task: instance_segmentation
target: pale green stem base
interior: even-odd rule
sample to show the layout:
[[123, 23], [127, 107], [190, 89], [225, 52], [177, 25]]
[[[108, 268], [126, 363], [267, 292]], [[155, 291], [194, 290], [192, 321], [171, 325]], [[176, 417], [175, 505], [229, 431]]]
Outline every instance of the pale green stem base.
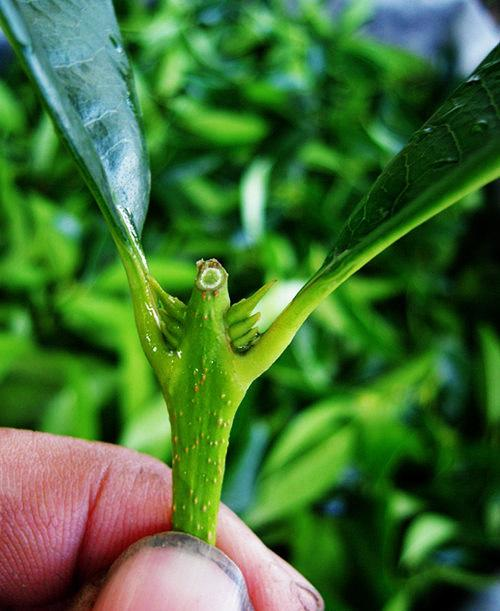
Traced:
[[172, 463], [173, 473], [173, 529], [193, 534], [210, 543], [215, 544], [217, 518], [230, 431], [235, 413], [247, 389], [242, 383], [236, 364], [240, 358], [232, 349], [225, 322], [225, 317], [230, 305], [227, 289], [227, 274], [217, 262], [211, 261], [199, 265], [197, 281], [186, 310], [183, 335], [168, 377], [162, 385], [170, 415], [173, 453]]
[[[136, 321], [143, 347], [158, 378], [167, 404], [172, 430], [173, 508], [173, 529], [194, 535], [210, 543], [215, 543], [217, 521], [229, 436], [235, 413], [245, 394], [249, 384], [242, 374], [242, 356], [233, 350], [225, 319], [230, 306], [226, 271], [215, 260], [199, 263], [197, 278], [190, 301], [183, 311], [183, 322], [175, 324], [181, 328], [178, 345], [172, 347], [164, 337], [165, 323], [161, 318], [156, 283], [150, 278], [137, 244], [138, 253], [121, 252], [132, 291]], [[167, 337], [172, 337], [167, 327]], [[164, 294], [163, 299], [168, 300], [169, 296]]]

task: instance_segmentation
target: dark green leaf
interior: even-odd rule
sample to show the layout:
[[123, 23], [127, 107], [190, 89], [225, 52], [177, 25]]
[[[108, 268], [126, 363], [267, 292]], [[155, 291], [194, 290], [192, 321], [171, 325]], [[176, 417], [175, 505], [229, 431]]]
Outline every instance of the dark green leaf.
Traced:
[[410, 140], [406, 147], [389, 164], [368, 193], [352, 213], [336, 241], [332, 250], [313, 282], [326, 281], [335, 286], [393, 242], [419, 224], [484, 184], [500, 176], [500, 44], [492, 52], [466, 81], [462, 83], [438, 110]]
[[131, 69], [124, 51], [111, 0], [88, 0], [84, 2], [53, 0], [40, 0], [33, 2], [22, 0], [0, 0], [0, 21], [21, 59], [26, 70], [36, 84], [48, 110], [75, 158], [115, 235], [127, 235], [141, 232], [149, 200], [149, 171], [144, 142], [138, 119], [138, 107], [133, 88]]
[[265, 371], [287, 346], [305, 320], [326, 296], [361, 267], [409, 231], [468, 194], [500, 176], [500, 45], [498, 45], [467, 80], [460, 85], [429, 120], [413, 136], [407, 145], [389, 164], [350, 216], [322, 266], [302, 289], [261, 339], [249, 353], [248, 364], [249, 376], [253, 378]]

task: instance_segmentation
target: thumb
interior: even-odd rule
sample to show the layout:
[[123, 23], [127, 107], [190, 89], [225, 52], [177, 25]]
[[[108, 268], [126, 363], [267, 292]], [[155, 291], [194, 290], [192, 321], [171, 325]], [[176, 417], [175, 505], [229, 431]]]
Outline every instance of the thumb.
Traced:
[[245, 581], [238, 567], [221, 551], [192, 536], [182, 533], [170, 532], [144, 538], [133, 545], [114, 563], [94, 606], [94, 611], [183, 611], [207, 611], [215, 609], [222, 611], [254, 611], [248, 596]]

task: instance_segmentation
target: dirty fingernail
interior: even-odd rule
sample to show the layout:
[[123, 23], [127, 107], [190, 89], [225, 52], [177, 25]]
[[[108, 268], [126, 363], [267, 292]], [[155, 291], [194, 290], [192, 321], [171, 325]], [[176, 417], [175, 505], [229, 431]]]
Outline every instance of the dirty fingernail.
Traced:
[[238, 567], [221, 551], [192, 536], [181, 533], [170, 532], [145, 538], [130, 547], [114, 564], [94, 606], [94, 611], [179, 611], [187, 609], [191, 611], [207, 611], [215, 609], [222, 611], [253, 611], [244, 579]]
[[322, 598], [318, 592], [311, 586], [302, 582], [294, 582], [295, 595], [305, 611], [322, 611], [324, 608], [324, 604]]

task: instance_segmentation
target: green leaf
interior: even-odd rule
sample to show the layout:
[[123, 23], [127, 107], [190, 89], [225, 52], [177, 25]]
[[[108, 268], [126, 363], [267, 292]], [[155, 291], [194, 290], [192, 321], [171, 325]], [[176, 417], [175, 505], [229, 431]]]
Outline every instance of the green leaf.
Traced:
[[178, 98], [171, 106], [179, 122], [185, 130], [217, 146], [233, 146], [254, 144], [262, 139], [266, 134], [268, 130], [267, 124], [260, 116], [244, 112], [238, 112], [227, 110], [218, 110], [185, 98]]
[[0, 132], [12, 133], [19, 134], [25, 128], [25, 117], [23, 112], [23, 108], [19, 106], [18, 101], [12, 92], [4, 82], [0, 81]]
[[408, 611], [410, 608], [410, 597], [408, 593], [403, 590], [393, 596], [385, 606], [384, 605], [383, 611]]
[[261, 422], [256, 422], [250, 426], [247, 439], [238, 458], [231, 461], [232, 469], [226, 472], [222, 500], [234, 511], [240, 513], [246, 509], [251, 504], [254, 493], [255, 482], [265, 448], [268, 442], [269, 434], [268, 427]]
[[480, 336], [484, 375], [484, 387], [485, 409], [488, 423], [492, 426], [500, 424], [500, 341], [491, 328], [487, 327], [480, 328]]
[[33, 174], [42, 175], [52, 174], [51, 170], [54, 166], [55, 158], [57, 152], [58, 142], [58, 138], [53, 125], [49, 117], [45, 114], [43, 114], [38, 125], [35, 130], [33, 136], [31, 157], [32, 163], [31, 165]]
[[138, 107], [133, 88], [131, 68], [124, 51], [111, 0], [88, 0], [84, 2], [57, 2], [53, 0], [39, 0], [35, 3], [17, 0], [0, 0], [0, 22], [16, 50], [26, 70], [35, 83], [50, 114], [77, 162], [115, 236], [125, 240], [141, 232], [149, 200], [149, 168], [142, 132], [139, 126]]
[[343, 471], [351, 459], [354, 439], [354, 429], [347, 425], [331, 434], [328, 438], [309, 449], [296, 459], [271, 473], [262, 479], [258, 488], [256, 506], [245, 516], [251, 527], [256, 527], [273, 520], [287, 516], [294, 511], [319, 498], [338, 481]]
[[313, 511], [302, 510], [293, 516], [290, 526], [291, 534], [289, 541], [291, 549], [290, 563], [305, 576], [314, 576], [314, 584], [324, 596], [328, 597], [325, 601], [325, 608], [347, 611], [347, 606], [343, 605], [337, 597], [340, 593], [342, 583], [346, 581], [346, 568], [352, 560], [349, 556], [349, 548], [342, 536], [336, 522], [329, 517], [320, 517]]
[[459, 86], [433, 116], [415, 133], [406, 146], [386, 168], [366, 196], [351, 214], [320, 271], [315, 278], [315, 282], [327, 280], [336, 284], [350, 273], [353, 266], [357, 269], [397, 239], [419, 224], [484, 184], [500, 176], [500, 44], [467, 80]]
[[467, 80], [461, 84], [388, 165], [370, 190], [351, 214], [319, 271], [312, 277], [249, 353], [247, 358], [249, 377], [255, 378], [268, 368], [284, 350], [307, 317], [327, 295], [365, 264], [401, 237], [423, 222], [478, 188], [500, 176], [500, 45], [498, 45]]
[[17, 334], [5, 332], [0, 332], [0, 381], [8, 373], [15, 362], [20, 359], [31, 349], [30, 342], [23, 337], [19, 337]]
[[243, 227], [248, 238], [252, 242], [258, 241], [263, 235], [265, 231], [265, 211], [268, 189], [269, 176], [272, 165], [269, 159], [258, 158], [251, 163], [242, 178], [241, 185], [241, 210]]
[[263, 468], [263, 475], [282, 469], [286, 469], [287, 464], [299, 459], [303, 455], [332, 435], [336, 435], [339, 422], [353, 415], [351, 411], [353, 401], [352, 396], [334, 397], [309, 407], [294, 418], [288, 425], [273, 446]]
[[442, 544], [451, 539], [457, 534], [457, 525], [451, 520], [443, 515], [428, 513], [416, 518], [408, 528], [403, 545], [401, 559], [402, 563], [409, 568], [416, 568], [435, 550], [439, 548]]
[[145, 406], [141, 406], [141, 410], [139, 411], [125, 423], [120, 440], [120, 444], [138, 451], [152, 455], [162, 460], [166, 460], [171, 451], [170, 432], [170, 425], [169, 420], [165, 416], [166, 409], [162, 398], [158, 395], [155, 399]]
[[100, 439], [100, 417], [99, 410], [108, 398], [113, 388], [113, 378], [110, 372], [100, 367], [98, 363], [75, 359], [68, 360], [61, 372], [62, 387], [50, 400], [41, 416], [40, 427], [42, 431], [60, 435], [68, 435], [86, 439]]
[[339, 175], [345, 180], [352, 183], [357, 171], [357, 169], [351, 160], [318, 140], [311, 140], [304, 145], [300, 151], [299, 155], [302, 162], [307, 166], [317, 171], [322, 171]]
[[290, 421], [274, 444], [262, 469], [263, 476], [286, 469], [295, 461], [299, 461], [313, 449], [338, 434], [339, 426], [350, 420], [355, 420], [361, 423], [362, 436], [357, 445], [362, 444], [361, 461], [369, 464], [371, 470], [376, 474], [403, 454], [415, 453], [416, 440], [400, 422], [404, 408], [413, 397], [423, 392], [424, 384], [428, 382], [435, 367], [435, 359], [429, 354], [412, 360], [399, 367], [372, 383], [355, 390], [345, 390], [326, 399], [308, 406]]

